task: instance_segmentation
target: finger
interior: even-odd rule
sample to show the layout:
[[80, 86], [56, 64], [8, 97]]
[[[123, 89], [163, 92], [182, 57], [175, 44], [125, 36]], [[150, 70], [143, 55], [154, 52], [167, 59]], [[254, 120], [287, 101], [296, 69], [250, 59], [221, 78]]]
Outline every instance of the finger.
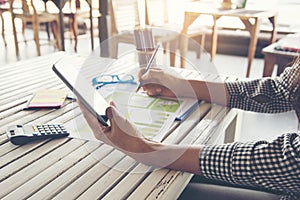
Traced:
[[111, 120], [113, 119], [112, 109], [112, 106], [111, 106], [107, 108], [106, 111], [106, 115], [110, 121]]
[[152, 84], [148, 84], [143, 87], [143, 88], [147, 93], [149, 96], [157, 96], [161, 95], [162, 91], [162, 90], [161, 86], [156, 85]]
[[147, 68], [144, 67], [140, 68], [140, 69], [138, 73], [138, 78], [140, 81], [140, 79], [144, 74], [146, 70], [146, 69]]
[[146, 80], [149, 81], [147, 80], [152, 80], [152, 79], [157, 81], [158, 80], [162, 77], [161, 76], [160, 74], [163, 72], [161, 68], [154, 67], [153, 66], [150, 70], [145, 73], [141, 74], [140, 79], [144, 81]]
[[118, 111], [114, 106], [111, 106], [107, 108], [106, 111], [106, 115], [108, 118], [110, 122], [112, 128], [116, 127], [116, 125], [117, 127], [116, 122], [122, 122], [124, 118]]
[[112, 101], [111, 100], [110, 105], [116, 108], [116, 105], [114, 101]]

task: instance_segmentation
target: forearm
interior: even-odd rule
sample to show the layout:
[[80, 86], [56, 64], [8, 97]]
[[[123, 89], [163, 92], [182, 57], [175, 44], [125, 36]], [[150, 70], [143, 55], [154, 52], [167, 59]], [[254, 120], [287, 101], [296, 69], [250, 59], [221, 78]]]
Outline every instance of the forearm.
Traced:
[[190, 84], [193, 90], [193, 91], [197, 98], [205, 101], [215, 103], [221, 105], [227, 106], [227, 105], [229, 101], [229, 96], [228, 91], [224, 83], [219, 83], [209, 82], [194, 80], [189, 80], [189, 84]]
[[153, 166], [161, 168], [165, 168], [182, 171], [189, 172], [195, 174], [201, 175], [199, 163], [199, 154], [201, 150], [201, 146], [185, 146], [166, 144], [158, 143], [147, 141], [147, 144], [142, 145], [138, 154], [132, 153], [130, 156], [142, 163]]

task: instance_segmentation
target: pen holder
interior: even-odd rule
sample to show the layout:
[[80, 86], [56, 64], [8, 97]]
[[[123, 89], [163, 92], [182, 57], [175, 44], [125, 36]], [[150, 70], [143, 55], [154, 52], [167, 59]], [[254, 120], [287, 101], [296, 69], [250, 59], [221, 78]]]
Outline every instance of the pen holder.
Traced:
[[[154, 49], [140, 50], [137, 49], [136, 51], [139, 64], [140, 67], [146, 67], [150, 60], [152, 53], [153, 55]], [[154, 66], [156, 63], [154, 59], [153, 64]]]
[[[153, 53], [155, 48], [154, 43], [154, 39], [152, 33], [152, 29], [150, 28], [138, 28], [134, 30], [134, 40], [135, 38], [136, 51], [139, 64], [140, 67], [146, 67], [149, 62], [151, 57]], [[153, 63], [154, 65], [155, 63], [155, 59]]]

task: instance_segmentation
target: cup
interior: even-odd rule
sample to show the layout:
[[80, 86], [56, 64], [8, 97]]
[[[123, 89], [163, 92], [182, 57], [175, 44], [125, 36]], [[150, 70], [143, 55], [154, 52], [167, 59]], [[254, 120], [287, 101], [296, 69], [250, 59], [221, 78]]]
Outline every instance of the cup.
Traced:
[[[139, 66], [142, 67], [146, 67], [149, 62], [152, 55], [154, 51], [154, 49], [150, 49], [140, 50], [137, 49], [136, 51], [138, 59]], [[153, 62], [153, 65], [155, 65], [155, 59]]]
[[[152, 33], [152, 29], [150, 28], [138, 28], [134, 30], [134, 36], [135, 40], [136, 50], [137, 55], [140, 68], [141, 67], [146, 67], [150, 60], [151, 56], [153, 53], [155, 48], [154, 43], [154, 39]], [[155, 64], [155, 61], [152, 63]]]

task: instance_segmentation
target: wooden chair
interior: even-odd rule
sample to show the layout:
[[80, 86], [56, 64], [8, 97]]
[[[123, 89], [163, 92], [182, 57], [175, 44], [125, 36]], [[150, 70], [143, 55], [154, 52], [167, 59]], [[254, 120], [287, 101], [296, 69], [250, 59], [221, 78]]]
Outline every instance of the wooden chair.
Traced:
[[4, 20], [3, 15], [4, 12], [8, 12], [10, 9], [9, 10], [10, 5], [9, 7], [9, 2], [6, 0], [0, 0], [0, 12], [1, 28], [1, 33], [5, 47], [7, 46], [7, 43], [5, 37], [5, 24]]
[[[117, 58], [118, 52], [118, 44], [121, 43], [135, 44], [133, 32], [135, 28], [140, 27], [141, 23], [140, 22], [140, 18], [138, 8], [138, 4], [137, 0], [111, 0], [110, 2], [111, 24], [111, 28], [112, 38], [110, 42], [111, 47], [110, 48], [110, 54], [112, 58]], [[163, 33], [159, 30], [157, 31], [153, 29], [153, 36], [157, 44], [159, 42], [163, 44], [164, 48], [168, 48], [166, 44], [172, 41], [176, 41], [178, 33], [174, 34], [174, 32], [170, 31], [167, 33]], [[175, 56], [173, 53], [175, 50], [171, 48], [175, 45], [170, 45], [170, 62], [171, 66], [174, 66], [175, 60]]]
[[118, 47], [119, 43], [135, 44], [133, 31], [135, 28], [140, 26], [140, 20], [139, 16], [137, 0], [110, 0], [110, 5], [109, 5], [111, 17], [110, 16], [111, 22], [111, 37], [112, 35], [110, 42], [110, 55], [113, 59], [118, 57]]
[[[22, 28], [23, 35], [24, 37], [25, 26], [28, 22], [32, 24], [32, 27], [34, 35], [34, 39], [36, 46], [38, 56], [42, 55], [41, 54], [40, 47], [40, 36], [39, 38], [40, 25], [46, 23], [50, 24], [51, 29], [53, 33], [55, 42], [55, 46], [59, 49], [61, 49], [60, 35], [59, 24], [59, 18], [57, 14], [52, 14], [47, 12], [47, 10], [43, 10], [41, 11], [37, 10], [36, 6], [34, 5], [33, 0], [25, 1], [27, 0], [22, 0], [22, 8], [18, 9], [14, 8], [14, 0], [10, 0], [10, 9], [12, 16], [13, 33], [15, 41], [16, 54], [19, 55], [19, 51], [17, 35], [15, 20], [17, 18], [21, 19], [23, 24], [23, 30]], [[43, 7], [46, 8], [46, 6]]]
[[[74, 49], [76, 53], [77, 51], [78, 37], [79, 34], [78, 29], [78, 18], [84, 19], [85, 18], [89, 18], [90, 24], [90, 28], [91, 42], [92, 50], [94, 49], [94, 45], [93, 36], [94, 35], [93, 30], [93, 18], [97, 18], [101, 16], [100, 15], [99, 9], [93, 8], [91, 0], [82, 1], [78, 0], [69, 0], [66, 4], [63, 9], [64, 16], [66, 16], [69, 20], [69, 27], [71, 35], [71, 40], [73, 37], [75, 42]], [[82, 6], [85, 2], [88, 6]]]
[[[146, 15], [145, 20], [146, 25], [151, 26], [158, 27], [162, 29], [171, 30], [178, 33], [179, 35], [181, 32], [183, 23], [181, 23], [180, 18], [179, 20], [181, 14], [183, 19], [184, 11], [185, 10], [179, 10], [181, 9], [176, 10], [176, 21], [179, 21], [180, 23], [171, 22], [169, 14], [169, 9], [172, 8], [168, 6], [169, 0], [145, 0], [145, 11]], [[196, 52], [197, 58], [200, 58], [201, 49], [203, 49], [200, 47], [204, 47], [205, 37], [205, 28], [200, 26], [196, 27], [192, 25], [192, 28], [188, 30], [188, 31], [187, 35], [181, 37], [186, 37], [194, 39], [198, 44], [199, 44], [200, 48], [197, 48]], [[182, 4], [187, 2], [186, 0], [183, 2], [179, 1], [173, 2], [174, 3], [179, 3], [183, 6]], [[182, 63], [181, 62], [181, 67], [183, 67]], [[181, 6], [177, 6], [178, 9]]]

